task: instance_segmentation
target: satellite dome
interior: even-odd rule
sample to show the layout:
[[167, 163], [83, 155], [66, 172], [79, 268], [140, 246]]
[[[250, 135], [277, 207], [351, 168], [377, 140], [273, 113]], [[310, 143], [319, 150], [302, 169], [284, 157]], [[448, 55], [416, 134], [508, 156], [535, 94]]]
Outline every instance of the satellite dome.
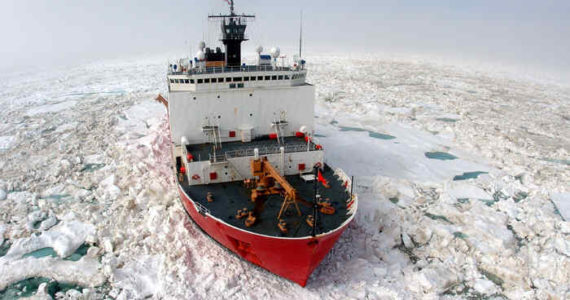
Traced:
[[272, 48], [270, 52], [272, 57], [274, 58], [278, 58], [280, 54], [280, 50], [279, 47], [275, 47], [273, 48]]
[[189, 63], [188, 60], [184, 59], [181, 59], [179, 63], [183, 68], [187, 69], [189, 67]]
[[257, 53], [260, 54], [263, 52], [263, 48], [261, 45], [257, 47], [256, 50]]
[[196, 57], [197, 57], [199, 61], [204, 61], [205, 59], [205, 53], [201, 50], [197, 52]]

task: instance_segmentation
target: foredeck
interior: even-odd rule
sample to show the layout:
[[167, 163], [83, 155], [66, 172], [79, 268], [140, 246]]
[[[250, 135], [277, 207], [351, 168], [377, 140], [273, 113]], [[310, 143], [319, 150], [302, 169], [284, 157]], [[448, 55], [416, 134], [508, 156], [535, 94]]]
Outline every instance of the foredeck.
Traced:
[[[297, 191], [301, 199], [297, 202], [303, 215], [299, 216], [292, 205], [282, 218], [287, 223], [288, 233], [284, 234], [279, 230], [277, 217], [283, 201], [282, 197], [278, 195], [269, 196], [262, 205], [257, 206], [250, 199], [251, 189], [245, 187], [242, 181], [202, 185], [189, 186], [187, 181], [181, 182], [181, 186], [189, 197], [203, 207], [212, 215], [235, 227], [252, 232], [265, 235], [281, 237], [304, 237], [312, 235], [313, 229], [306, 222], [307, 215], [313, 215], [314, 181], [306, 182], [298, 175], [285, 176], [287, 180]], [[318, 182], [318, 192], [324, 200], [329, 198], [331, 204], [336, 210], [333, 215], [325, 215], [317, 212], [317, 234], [328, 232], [341, 226], [349, 217], [346, 201], [350, 198], [350, 193], [346, 191], [345, 184], [339, 177], [334, 175], [334, 171], [326, 165], [323, 172], [323, 176], [328, 182], [331, 187], [327, 188]], [[251, 227], [246, 227], [243, 219], [236, 219], [237, 210], [244, 208], [254, 211], [257, 217], [256, 223]], [[208, 192], [213, 193], [214, 201], [209, 203], [206, 198]]]
[[[224, 142], [221, 149], [216, 149], [215, 157], [217, 161], [223, 161], [229, 158], [235, 157], [252, 156], [254, 155], [254, 149], [257, 148], [260, 155], [274, 154], [280, 152], [280, 147], [284, 148], [285, 153], [308, 151], [317, 151], [317, 145], [312, 142], [307, 143], [303, 138], [293, 137], [284, 137], [281, 146], [276, 139], [262, 138], [256, 139], [246, 143], [240, 141], [230, 142]], [[214, 161], [214, 153], [212, 148], [213, 144], [209, 143], [200, 144], [188, 145], [186, 147], [187, 153], [191, 153], [193, 156], [195, 161]]]

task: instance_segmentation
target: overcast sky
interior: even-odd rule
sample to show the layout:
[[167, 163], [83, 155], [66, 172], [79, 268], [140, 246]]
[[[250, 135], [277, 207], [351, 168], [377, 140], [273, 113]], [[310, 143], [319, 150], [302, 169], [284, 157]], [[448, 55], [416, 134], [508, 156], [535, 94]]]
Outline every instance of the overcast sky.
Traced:
[[[259, 43], [268, 48], [276, 44], [285, 49], [294, 49], [298, 42], [299, 11], [304, 11], [304, 37], [308, 54], [320, 52], [387, 53], [427, 54], [482, 61], [500, 62], [557, 71], [570, 70], [570, 1], [528, 0], [482, 0], [478, 1], [462, 0], [334, 0], [286, 1], [236, 0], [237, 11], [257, 14], [257, 19], [247, 30], [252, 40], [245, 45], [245, 51], [252, 51]], [[92, 60], [149, 54], [196, 52], [197, 42], [203, 38], [211, 44], [217, 43], [218, 26], [206, 20], [207, 13], [227, 12], [227, 4], [222, 0], [0, 0], [0, 69], [7, 70], [38, 64], [46, 67]]]

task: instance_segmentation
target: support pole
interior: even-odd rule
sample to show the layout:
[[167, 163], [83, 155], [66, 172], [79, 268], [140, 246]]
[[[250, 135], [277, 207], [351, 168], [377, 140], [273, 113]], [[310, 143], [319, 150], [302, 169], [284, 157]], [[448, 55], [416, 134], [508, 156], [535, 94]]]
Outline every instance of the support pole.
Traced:
[[313, 226], [312, 235], [314, 237], [316, 237], [317, 217], [318, 204], [317, 203], [317, 191], [318, 179], [317, 181], [318, 173], [318, 167], [315, 166], [314, 169], [314, 177], [315, 175], [314, 182], [314, 190], [313, 209], [313, 216], [314, 222]]

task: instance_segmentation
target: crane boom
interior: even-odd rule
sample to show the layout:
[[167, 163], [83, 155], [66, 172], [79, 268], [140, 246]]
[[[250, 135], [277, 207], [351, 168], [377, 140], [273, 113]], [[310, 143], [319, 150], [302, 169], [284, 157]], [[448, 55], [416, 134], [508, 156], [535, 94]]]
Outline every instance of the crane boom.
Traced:
[[[251, 198], [254, 203], [259, 196], [266, 195], [279, 194], [284, 190], [284, 201], [278, 217], [279, 220], [283, 212], [286, 211], [290, 204], [294, 204], [299, 215], [301, 215], [301, 213], [297, 203], [297, 192], [285, 178], [280, 175], [279, 171], [275, 169], [267, 159], [265, 156], [263, 159], [251, 160], [251, 167], [252, 175], [258, 178], [258, 189], [253, 189], [252, 192]], [[274, 187], [266, 186], [270, 179], [272, 179], [278, 183], [281, 187], [281, 190]]]

